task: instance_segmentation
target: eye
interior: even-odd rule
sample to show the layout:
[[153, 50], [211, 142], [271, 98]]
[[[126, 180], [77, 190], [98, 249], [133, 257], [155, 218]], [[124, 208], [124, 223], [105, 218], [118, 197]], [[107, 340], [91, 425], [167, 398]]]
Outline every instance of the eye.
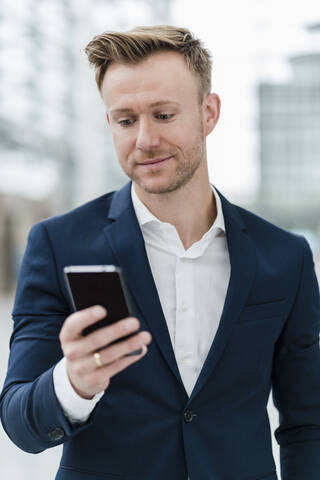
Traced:
[[121, 126], [125, 127], [129, 127], [128, 126], [132, 125], [132, 124], [134, 120], [130, 119], [123, 119], [125, 120], [121, 120], [118, 122]]
[[158, 114], [157, 116], [156, 114], [157, 118], [160, 118], [160, 120], [169, 120], [175, 115], [173, 114]]

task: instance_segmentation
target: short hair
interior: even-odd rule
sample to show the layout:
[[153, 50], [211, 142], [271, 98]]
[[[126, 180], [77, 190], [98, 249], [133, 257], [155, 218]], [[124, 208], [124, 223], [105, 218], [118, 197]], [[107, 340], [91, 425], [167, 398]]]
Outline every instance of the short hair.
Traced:
[[179, 53], [184, 57], [186, 64], [190, 71], [194, 73], [198, 81], [199, 102], [202, 103], [203, 99], [211, 90], [211, 76], [212, 60], [210, 52], [205, 48], [200, 40], [196, 38], [188, 29], [165, 25], [159, 25], [155, 26], [140, 26], [126, 32], [107, 31], [94, 37], [88, 44], [85, 49], [89, 62], [95, 69], [95, 76], [97, 85], [100, 92], [104, 76], [108, 67], [113, 63], [119, 62], [120, 63], [137, 64], [145, 59], [153, 53], [165, 51], [175, 51]]

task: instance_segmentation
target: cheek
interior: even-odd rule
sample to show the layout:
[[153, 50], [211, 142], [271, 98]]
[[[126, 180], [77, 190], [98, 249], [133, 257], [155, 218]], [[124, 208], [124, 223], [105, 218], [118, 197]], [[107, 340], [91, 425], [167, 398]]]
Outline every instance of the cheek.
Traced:
[[112, 134], [114, 146], [119, 157], [123, 158], [129, 155], [134, 145], [134, 141], [131, 139], [129, 135], [118, 134]]
[[179, 126], [179, 128], [173, 129], [171, 132], [169, 129], [168, 135], [170, 135], [170, 138], [178, 144], [184, 149], [189, 146], [194, 144], [198, 140], [200, 131], [203, 129], [200, 118], [193, 119], [191, 114], [188, 117], [183, 119], [184, 120]]
[[165, 131], [163, 131], [162, 137], [163, 143], [176, 146], [183, 150], [185, 145], [190, 141], [190, 131], [182, 127], [181, 126], [177, 127], [173, 125], [168, 125]]

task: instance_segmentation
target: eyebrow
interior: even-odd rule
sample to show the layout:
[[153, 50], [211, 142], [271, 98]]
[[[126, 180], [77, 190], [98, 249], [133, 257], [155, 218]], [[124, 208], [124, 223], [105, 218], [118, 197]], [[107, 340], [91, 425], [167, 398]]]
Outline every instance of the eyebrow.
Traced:
[[[172, 104], [173, 105], [179, 106], [180, 104], [177, 102], [169, 100], [165, 100], [163, 101], [159, 101], [149, 104], [149, 107], [152, 108], [159, 106], [168, 105]], [[118, 108], [120, 109], [115, 109], [110, 112], [112, 116], [113, 115], [120, 113], [129, 113], [133, 112], [133, 109], [129, 108]]]

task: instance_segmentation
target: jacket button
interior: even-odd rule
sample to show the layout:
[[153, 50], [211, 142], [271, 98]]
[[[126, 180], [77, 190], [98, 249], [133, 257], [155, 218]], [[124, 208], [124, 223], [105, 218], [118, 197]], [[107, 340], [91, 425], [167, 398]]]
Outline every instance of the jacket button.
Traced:
[[184, 421], [188, 423], [192, 422], [194, 418], [196, 415], [195, 413], [190, 410], [186, 410], [184, 413]]
[[63, 429], [59, 427], [57, 427], [48, 433], [48, 437], [53, 441], [57, 441], [62, 439], [64, 437], [65, 433]]

